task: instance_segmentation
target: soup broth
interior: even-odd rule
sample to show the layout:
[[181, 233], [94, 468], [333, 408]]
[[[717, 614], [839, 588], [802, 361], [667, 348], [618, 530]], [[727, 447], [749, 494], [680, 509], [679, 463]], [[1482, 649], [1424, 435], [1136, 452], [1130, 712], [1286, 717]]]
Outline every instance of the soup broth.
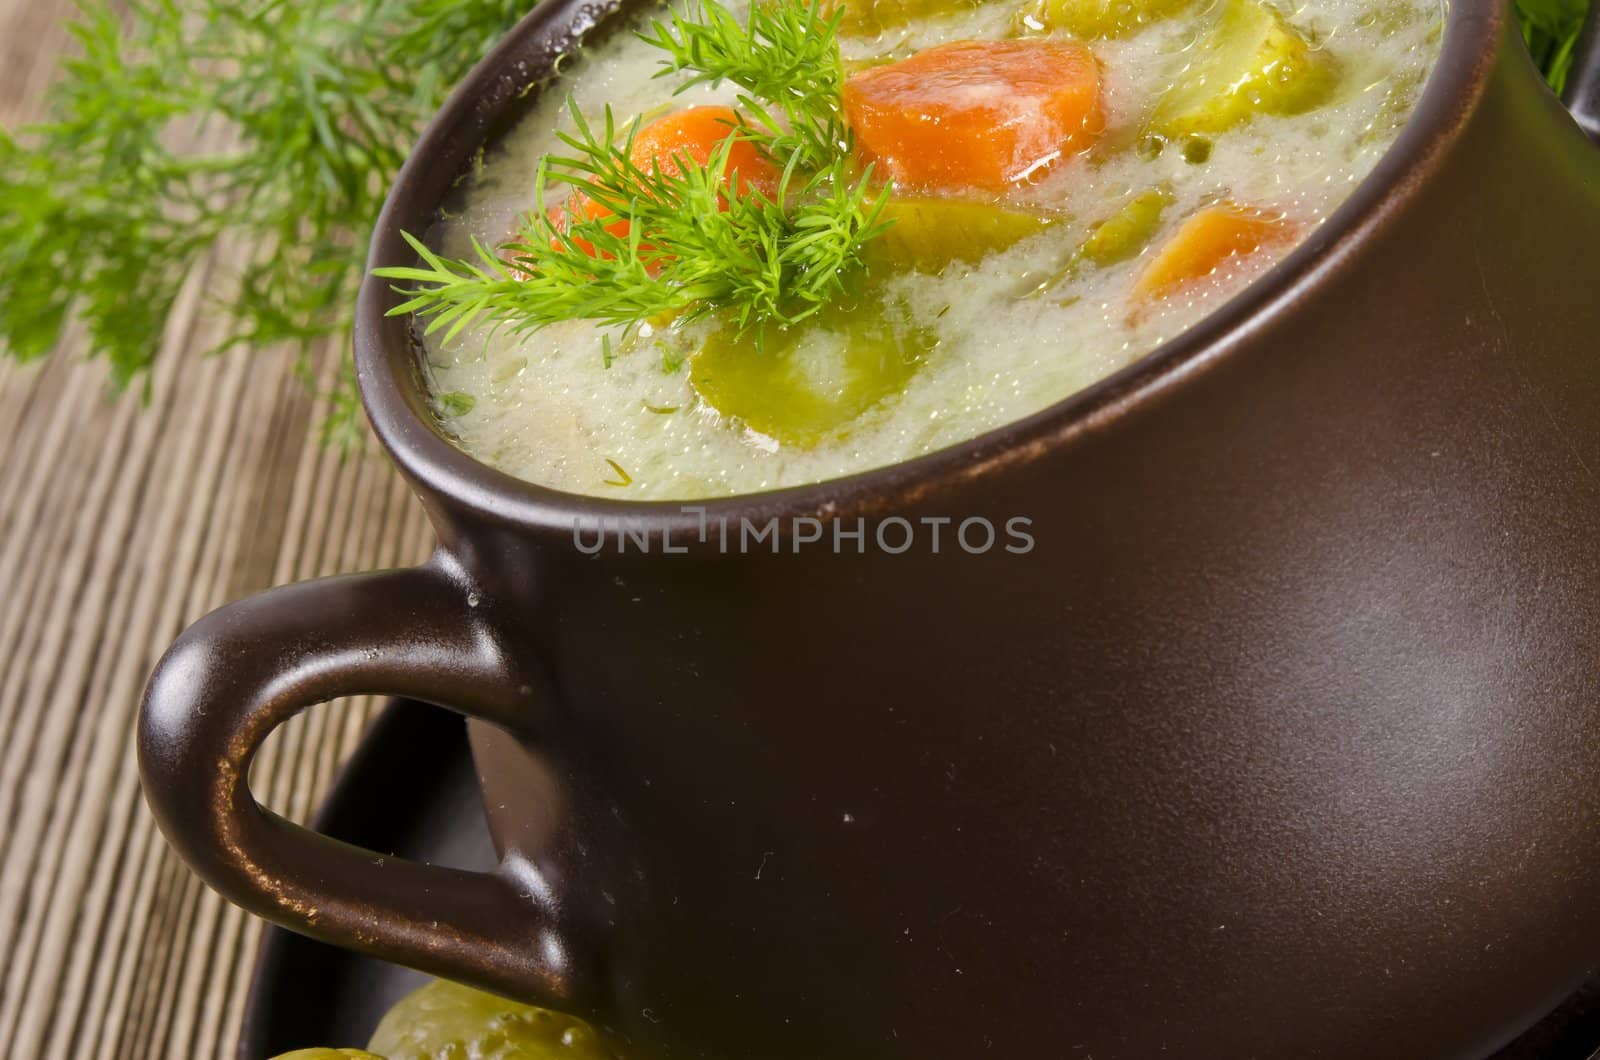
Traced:
[[[850, 76], [845, 97], [861, 154], [895, 182], [888, 214], [896, 223], [867, 247], [867, 267], [845, 283], [846, 293], [809, 323], [742, 334], [724, 320], [648, 321], [627, 331], [576, 319], [521, 333], [481, 323], [442, 342], [438, 332], [423, 339], [440, 417], [465, 451], [511, 474], [563, 491], [631, 499], [706, 498], [802, 484], [899, 462], [970, 438], [1045, 408], [1141, 357], [1212, 311], [1305, 238], [1348, 196], [1396, 136], [1436, 56], [1445, 13], [1436, 0], [1312, 0], [1293, 10], [1245, 0], [1137, 3], [1117, 0], [998, 0], [938, 8], [929, 0], [882, 0], [876, 10], [846, 9], [839, 44]], [[1012, 154], [951, 188], [937, 165], [964, 150], [944, 125], [921, 147], [915, 91], [905, 127], [871, 127], [867, 107], [920, 76], [915, 56], [959, 41], [1015, 41], [1026, 62], [1045, 56], [1047, 76], [1070, 81], [1086, 53], [1098, 78], [1098, 100], [1068, 99], [1085, 132], [1022, 174], [1004, 172]], [[674, 97], [672, 79], [656, 79], [661, 54], [631, 33], [618, 33], [574, 56], [505, 141], [492, 150], [427, 241], [446, 255], [470, 257], [472, 239], [498, 244], [532, 206], [536, 165], [572, 123], [567, 97], [582, 115], [651, 119], [689, 107], [736, 103], [734, 87], [698, 85]], [[931, 77], [930, 109], [951, 97], [963, 104], [990, 88]], [[1228, 63], [1262, 67], [1246, 85]], [[1032, 99], [1001, 93], [1001, 104], [1026, 110]], [[971, 62], [960, 53], [946, 67], [963, 71]], [[1035, 135], [1022, 113], [1019, 138]], [[921, 154], [896, 170], [903, 150]]]

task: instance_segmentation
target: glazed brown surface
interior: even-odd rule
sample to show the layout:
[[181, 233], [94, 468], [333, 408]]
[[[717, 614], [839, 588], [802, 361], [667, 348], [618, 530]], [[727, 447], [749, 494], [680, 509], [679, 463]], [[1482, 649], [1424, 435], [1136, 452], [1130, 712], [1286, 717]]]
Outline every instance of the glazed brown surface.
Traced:
[[[1459, 0], [1433, 89], [1372, 183], [1260, 285], [1176, 343], [1046, 413], [949, 452], [837, 483], [708, 504], [711, 516], [1029, 516], [1038, 543], [1031, 554], [659, 553], [665, 532], [695, 524], [675, 508], [556, 495], [476, 466], [428, 424], [405, 323], [380, 317], [394, 297], [376, 282], [364, 291], [356, 340], [364, 394], [379, 433], [430, 509], [444, 549], [429, 567], [284, 589], [219, 610], [184, 634], [154, 677], [140, 735], [147, 791], [168, 833], [215, 886], [259, 913], [326, 939], [593, 1015], [649, 1056], [952, 1058], [976, 1054], [1229, 1057], [1483, 1057], [1542, 1014], [1600, 961], [1600, 661], [1600, 367], [1590, 250], [1600, 242], [1600, 156], [1538, 83], [1499, 5]], [[258, 812], [241, 780], [253, 748], [273, 725], [328, 694], [379, 689], [418, 695], [498, 723], [474, 731], [503, 872], [469, 877], [341, 849]], [[510, 70], [538, 69], [568, 41], [575, 4], [546, 6], [467, 86], [425, 138], [381, 223], [374, 258], [390, 264], [520, 86]], [[584, 558], [571, 547], [572, 517], [636, 516], [658, 551]], [[1527, 202], [1568, 220], [1557, 228], [1526, 225]]]

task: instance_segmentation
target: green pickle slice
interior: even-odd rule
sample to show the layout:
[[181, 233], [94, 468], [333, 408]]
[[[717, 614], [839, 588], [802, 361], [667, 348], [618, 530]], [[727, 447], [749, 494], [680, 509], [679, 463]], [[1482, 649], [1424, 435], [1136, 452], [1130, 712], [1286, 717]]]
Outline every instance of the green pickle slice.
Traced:
[[992, 204], [945, 199], [893, 198], [885, 206], [882, 217], [894, 224], [864, 247], [864, 257], [870, 272], [907, 270], [936, 273], [956, 262], [975, 264], [988, 254], [1005, 250], [1053, 225], [1056, 219]]
[[1078, 37], [1087, 39], [1124, 37], [1132, 34], [1148, 25], [1174, 15], [1188, 5], [1192, 0], [1033, 0], [1021, 9], [1013, 21], [1013, 29], [1022, 34], [1042, 32], [1064, 31]]
[[1132, 258], [1141, 252], [1158, 230], [1164, 211], [1173, 200], [1172, 194], [1162, 187], [1142, 192], [1131, 199], [1116, 213], [1094, 228], [1080, 247], [1081, 258], [1097, 266], [1104, 267]]
[[274, 1060], [386, 1060], [374, 1054], [363, 1050], [349, 1048], [310, 1048], [298, 1050], [278, 1056]]
[[441, 979], [424, 986], [400, 1001], [382, 1020], [367, 1047], [388, 1060], [614, 1060], [614, 1054], [598, 1032], [577, 1018], [498, 997]]
[[1163, 186], [1148, 189], [1132, 196], [1114, 213], [1090, 229], [1085, 237], [1053, 272], [1042, 276], [1034, 273], [1025, 273], [1013, 296], [1018, 298], [1031, 298], [1045, 294], [1078, 273], [1086, 264], [1102, 268], [1128, 260], [1141, 253], [1159, 230], [1164, 211], [1175, 200], [1170, 190]]
[[860, 414], [902, 390], [938, 342], [933, 329], [913, 323], [909, 309], [903, 304], [868, 295], [848, 306], [837, 303], [796, 327], [739, 334], [731, 324], [714, 331], [690, 363], [690, 381], [702, 400], [722, 414], [786, 446], [806, 448], [843, 432]]
[[[722, 414], [783, 445], [807, 448], [844, 432], [862, 413], [902, 390], [938, 342], [936, 329], [915, 323], [905, 304], [885, 299], [869, 283], [868, 291], [854, 301], [835, 303], [801, 325], [740, 334], [732, 325], [714, 330], [690, 363], [690, 381], [704, 402]], [[1045, 230], [1055, 219], [997, 205], [956, 200], [905, 198], [887, 202], [882, 217], [894, 223], [863, 250], [868, 273], [880, 277], [910, 270], [937, 274], [956, 262], [971, 264]]]
[[1220, 17], [1209, 33], [1188, 52], [1196, 58], [1157, 105], [1151, 123], [1153, 130], [1167, 137], [1223, 132], [1262, 114], [1283, 115], [1302, 113], [1325, 103], [1338, 82], [1338, 65], [1331, 54], [1316, 47], [1274, 9], [1256, 0], [1223, 0]]
[[822, 0], [822, 12], [826, 17], [841, 11], [839, 31], [846, 36], [875, 36], [883, 32], [920, 19], [947, 17], [971, 12], [980, 6], [985, 0]]

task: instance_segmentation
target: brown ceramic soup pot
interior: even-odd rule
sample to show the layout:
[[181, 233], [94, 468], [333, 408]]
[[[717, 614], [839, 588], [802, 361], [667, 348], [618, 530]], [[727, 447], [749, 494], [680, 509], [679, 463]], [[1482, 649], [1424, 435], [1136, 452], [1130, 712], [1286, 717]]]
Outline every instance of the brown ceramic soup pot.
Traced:
[[[1174, 343], [1036, 416], [923, 459], [814, 486], [683, 506], [568, 496], [506, 477], [456, 450], [431, 417], [414, 340], [382, 281], [364, 287], [355, 334], [361, 388], [377, 434], [432, 516], [440, 548], [427, 566], [282, 587], [221, 609], [185, 632], [151, 678], [138, 737], [145, 789], [166, 834], [213, 887], [261, 916], [328, 941], [597, 1019], [637, 1056], [937, 1060], [974, 1057], [1484, 1057], [1600, 967], [1600, 284], [1600, 155], [1536, 77], [1501, 2], [1455, 0], [1438, 68], [1403, 136], [1343, 208], [1272, 272]], [[340, 845], [263, 811], [246, 785], [251, 756], [272, 728], [306, 706], [350, 693], [406, 694], [467, 714], [502, 867], [489, 875], [415, 864]], [[521, 109], [526, 90], [607, 13], [589, 0], [548, 0], [472, 74], [421, 139], [378, 223], [371, 264], [408, 262], [400, 231], [422, 231], [476, 152]]]

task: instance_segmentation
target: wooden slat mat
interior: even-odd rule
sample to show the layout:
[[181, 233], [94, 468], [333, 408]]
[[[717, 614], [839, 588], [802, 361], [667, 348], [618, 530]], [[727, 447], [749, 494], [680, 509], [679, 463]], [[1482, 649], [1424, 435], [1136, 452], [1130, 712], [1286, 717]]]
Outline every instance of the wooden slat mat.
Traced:
[[[432, 533], [404, 485], [375, 450], [346, 460], [320, 446], [316, 432], [324, 412], [288, 374], [289, 354], [198, 356], [213, 340], [196, 308], [209, 271], [229, 267], [217, 259], [193, 278], [157, 363], [151, 404], [107, 398], [104, 365], [86, 361], [77, 343], [48, 363], [25, 367], [0, 360], [0, 949], [0, 1054], [8, 1058], [187, 1060], [233, 1057], [259, 925], [206, 890], [167, 847], [139, 795], [132, 745], [138, 695], [154, 661], [185, 625], [217, 605], [267, 586], [329, 573], [414, 563], [427, 555]], [[307, 818], [364, 729], [375, 703], [358, 699], [310, 712], [284, 728], [262, 753], [252, 785], [265, 802], [299, 820]], [[71, 0], [0, 0], [0, 123], [9, 128], [34, 116], [68, 38], [63, 31]], [[347, 352], [329, 347], [318, 360], [326, 375]]]

